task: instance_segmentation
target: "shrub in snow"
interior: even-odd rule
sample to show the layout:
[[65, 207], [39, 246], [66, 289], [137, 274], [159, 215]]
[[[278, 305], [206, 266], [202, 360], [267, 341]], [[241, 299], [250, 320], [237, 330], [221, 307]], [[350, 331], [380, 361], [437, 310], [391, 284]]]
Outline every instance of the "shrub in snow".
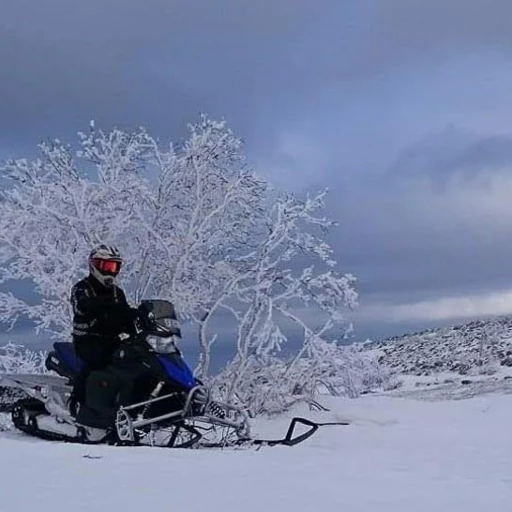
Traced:
[[7, 414], [0, 413], [0, 432], [6, 431], [11, 429], [12, 427], [12, 422], [9, 415]]
[[[239, 382], [233, 397], [238, 403], [245, 405], [252, 416], [277, 413], [287, 409], [298, 402], [308, 403], [312, 407], [322, 407], [318, 400], [323, 395], [342, 396], [356, 398], [362, 393], [379, 388], [383, 389], [392, 384], [391, 374], [383, 370], [373, 356], [363, 353], [354, 346], [344, 346], [318, 339], [310, 345], [308, 353], [299, 358], [293, 358], [287, 361], [273, 356], [264, 357], [253, 355], [246, 359], [245, 377]], [[223, 399], [229, 397], [230, 385], [237, 376], [239, 366], [235, 358], [214, 381]]]
[[[12, 373], [47, 373], [44, 363], [47, 353], [33, 351], [24, 348], [20, 345], [10, 343], [0, 348], [0, 375]], [[24, 396], [23, 392], [10, 388], [0, 387], [0, 410], [6, 410], [18, 399]]]
[[0, 348], [0, 374], [19, 373], [47, 373], [45, 365], [46, 352], [42, 351], [34, 351], [27, 349], [20, 345], [12, 343], [8, 343], [8, 344]]

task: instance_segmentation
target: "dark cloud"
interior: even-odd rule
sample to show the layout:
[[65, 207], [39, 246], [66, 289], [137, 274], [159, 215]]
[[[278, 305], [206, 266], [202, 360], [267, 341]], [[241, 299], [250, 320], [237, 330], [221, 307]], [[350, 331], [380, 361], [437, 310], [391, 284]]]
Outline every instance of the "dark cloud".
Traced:
[[393, 0], [386, 2], [375, 0], [365, 0], [360, 7], [368, 15], [368, 22], [361, 25], [361, 33], [354, 48], [352, 65], [355, 70], [366, 73], [378, 73], [392, 67], [401, 66], [405, 63], [423, 65], [430, 60], [446, 61], [459, 54], [469, 54], [484, 47], [510, 52], [512, 44], [512, 37], [509, 27], [509, 20], [512, 15], [512, 4], [506, 0], [434, 0], [427, 2], [420, 0]]
[[343, 220], [334, 239], [343, 260], [360, 278], [364, 301], [384, 304], [389, 302], [406, 303], [465, 294], [469, 295], [512, 288], [512, 274], [510, 270], [510, 256], [512, 252], [512, 204], [509, 199], [512, 192], [512, 137], [502, 136], [486, 137], [451, 127], [428, 136], [404, 150], [384, 174], [351, 181], [349, 186], [331, 202], [330, 208]]
[[373, 304], [419, 301], [463, 293], [474, 294], [510, 287], [508, 257], [512, 249], [512, 213], [506, 195], [512, 188], [508, 175], [512, 156], [511, 102], [512, 4], [509, 0], [322, 0], [315, 2], [300, 0], [200, 0], [90, 0], [86, 2], [7, 0], [0, 6], [0, 158], [31, 154], [37, 141], [48, 136], [74, 140], [74, 132], [85, 129], [93, 117], [102, 128], [147, 126], [156, 135], [179, 140], [187, 124], [201, 111], [227, 118], [237, 133], [246, 138], [249, 155], [256, 168], [284, 187], [331, 186], [329, 209], [342, 225], [332, 236], [344, 267], [360, 276], [362, 300]]
[[201, 110], [213, 111], [213, 115], [227, 115], [236, 122], [255, 115], [264, 103], [278, 104], [282, 99], [272, 99], [271, 91], [287, 85], [301, 90], [301, 80], [293, 81], [293, 64], [288, 62], [290, 48], [296, 45], [314, 15], [313, 6], [265, 1], [256, 3], [247, 1], [201, 2], [151, 0], [144, 2], [107, 0], [72, 3], [61, 0], [50, 0], [42, 4], [15, 0], [2, 5], [0, 21], [0, 68], [3, 74], [1, 86], [2, 100], [0, 114], [2, 133], [19, 135], [29, 127], [31, 133], [58, 131], [86, 122], [91, 116], [108, 123], [147, 124], [160, 131], [170, 132]]
[[505, 1], [474, 1], [431, 2], [396, 0], [389, 2], [324, 0], [320, 2], [225, 0], [219, 2], [152, 0], [141, 2], [114, 0], [93, 0], [78, 3], [56, 0], [36, 3], [25, 0], [9, 0], [2, 4], [0, 23], [0, 65], [2, 70], [0, 124], [3, 139], [13, 144], [22, 133], [29, 138], [48, 132], [63, 132], [84, 124], [92, 117], [107, 123], [146, 124], [165, 133], [173, 132], [199, 110], [209, 110], [215, 115], [225, 115], [249, 134], [253, 125], [274, 132], [276, 127], [308, 116], [314, 108], [311, 103], [366, 87], [368, 79], [382, 79], [382, 75], [411, 62], [420, 65], [434, 57], [446, 60], [462, 48], [467, 52], [481, 45], [508, 51], [511, 39], [507, 23], [512, 7]]
[[405, 177], [418, 176], [428, 176], [434, 181], [443, 184], [453, 179], [454, 175], [463, 176], [470, 179], [493, 170], [512, 167], [512, 137], [505, 135], [497, 135], [483, 136], [453, 126], [449, 126], [442, 130], [432, 134], [428, 134], [419, 141], [404, 150], [390, 170], [390, 175], [395, 179], [399, 176]]

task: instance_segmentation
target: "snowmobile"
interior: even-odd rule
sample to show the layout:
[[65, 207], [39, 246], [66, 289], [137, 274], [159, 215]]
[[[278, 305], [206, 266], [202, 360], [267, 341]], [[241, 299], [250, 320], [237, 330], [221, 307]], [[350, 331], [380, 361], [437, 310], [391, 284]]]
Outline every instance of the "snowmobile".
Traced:
[[[116, 396], [111, 425], [106, 429], [79, 423], [82, 404], [78, 404], [78, 411], [69, 405], [74, 382], [82, 369], [83, 363], [74, 352], [72, 343], [56, 342], [45, 360], [48, 374], [9, 374], [0, 376], [0, 386], [21, 391], [27, 396], [12, 404], [11, 415], [14, 426], [26, 434], [49, 440], [75, 442], [90, 444], [105, 443], [127, 445], [146, 445], [179, 448], [240, 446], [247, 445], [295, 445], [311, 436], [322, 425], [303, 418], [293, 418], [284, 438], [275, 440], [255, 439], [251, 436], [249, 418], [243, 408], [214, 400], [209, 389], [195, 376], [183, 358], [177, 344], [181, 334], [172, 303], [158, 299], [144, 301], [139, 305], [134, 335], [124, 337], [114, 355], [114, 370], [129, 369], [133, 374], [133, 382], [128, 396]], [[302, 433], [295, 433], [300, 424]]]

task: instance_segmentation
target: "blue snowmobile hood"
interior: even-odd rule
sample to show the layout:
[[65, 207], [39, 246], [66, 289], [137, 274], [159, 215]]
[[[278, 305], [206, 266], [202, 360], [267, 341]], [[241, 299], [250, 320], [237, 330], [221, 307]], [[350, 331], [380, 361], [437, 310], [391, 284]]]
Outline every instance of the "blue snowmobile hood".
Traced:
[[196, 384], [195, 378], [192, 371], [185, 362], [179, 355], [175, 354], [164, 355], [158, 354], [157, 357], [160, 363], [163, 367], [168, 377], [183, 387], [187, 391], [193, 388]]

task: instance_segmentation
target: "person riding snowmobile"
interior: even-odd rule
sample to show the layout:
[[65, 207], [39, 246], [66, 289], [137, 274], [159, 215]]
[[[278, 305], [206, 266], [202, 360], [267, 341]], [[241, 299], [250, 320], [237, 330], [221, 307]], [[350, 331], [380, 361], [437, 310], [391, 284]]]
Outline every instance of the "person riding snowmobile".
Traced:
[[124, 291], [115, 283], [123, 262], [119, 251], [115, 246], [100, 245], [92, 250], [88, 259], [89, 275], [75, 284], [71, 291], [71, 303], [73, 311], [73, 330], [72, 337], [76, 355], [81, 359], [84, 365], [80, 375], [75, 381], [70, 402], [70, 411], [76, 416], [77, 404], [86, 404], [93, 409], [100, 409], [105, 404], [104, 395], [111, 382], [105, 370], [112, 362], [112, 358], [123, 337], [134, 333], [134, 320], [137, 311], [128, 304]]

